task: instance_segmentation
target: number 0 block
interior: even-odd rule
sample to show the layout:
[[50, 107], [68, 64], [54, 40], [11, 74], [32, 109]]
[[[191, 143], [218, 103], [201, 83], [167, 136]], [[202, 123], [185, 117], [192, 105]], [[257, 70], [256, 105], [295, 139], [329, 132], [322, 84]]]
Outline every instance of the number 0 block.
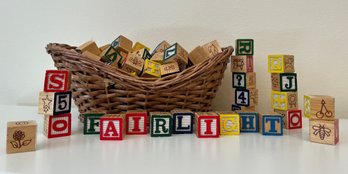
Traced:
[[69, 90], [70, 77], [69, 72], [70, 71], [65, 70], [47, 70], [46, 72], [44, 86], [44, 91], [47, 92], [63, 92]]
[[48, 115], [55, 115], [67, 113], [70, 113], [71, 109], [71, 97], [72, 95], [70, 91], [66, 92], [40, 92], [38, 106], [38, 112], [39, 114]]
[[56, 116], [46, 115], [44, 117], [44, 135], [48, 138], [62, 137], [71, 135], [71, 115], [69, 112], [68, 114], [54, 115]]

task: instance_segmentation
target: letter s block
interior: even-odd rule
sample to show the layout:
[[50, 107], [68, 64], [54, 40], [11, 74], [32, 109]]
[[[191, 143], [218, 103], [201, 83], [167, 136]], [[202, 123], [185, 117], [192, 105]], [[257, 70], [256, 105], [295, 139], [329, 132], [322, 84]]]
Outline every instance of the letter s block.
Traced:
[[68, 114], [54, 115], [56, 116], [46, 115], [44, 117], [44, 135], [48, 138], [62, 137], [71, 135], [71, 115], [69, 112]]
[[261, 118], [261, 130], [263, 135], [276, 135], [280, 136], [283, 135], [283, 123], [282, 116], [280, 115], [262, 115]]
[[168, 137], [172, 135], [172, 126], [173, 128], [172, 121], [172, 117], [171, 113], [167, 112], [150, 112], [150, 131], [151, 137]]
[[65, 70], [47, 70], [46, 72], [44, 86], [44, 91], [47, 92], [63, 92], [69, 90], [69, 84], [70, 78], [69, 71]]
[[100, 140], [122, 140], [125, 134], [125, 115], [123, 114], [108, 114], [106, 115], [101, 117], [100, 120]]
[[217, 113], [213, 112], [196, 112], [195, 115], [195, 132], [198, 138], [218, 138], [219, 136], [219, 117]]

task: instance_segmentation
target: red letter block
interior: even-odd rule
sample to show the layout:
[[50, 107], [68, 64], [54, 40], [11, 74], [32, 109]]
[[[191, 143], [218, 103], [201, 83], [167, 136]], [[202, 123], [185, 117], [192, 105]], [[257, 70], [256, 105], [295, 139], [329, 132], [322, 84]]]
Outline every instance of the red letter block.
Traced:
[[198, 138], [218, 138], [219, 136], [219, 115], [214, 112], [198, 112], [196, 113], [195, 114], [195, 120], [196, 134]]
[[101, 117], [100, 120], [100, 140], [122, 140], [125, 132], [124, 125], [125, 127], [125, 115], [123, 114], [108, 114], [106, 115]]
[[285, 111], [281, 110], [275, 110], [277, 109], [273, 110], [277, 113], [281, 114], [283, 118], [283, 124], [284, 128], [289, 129], [298, 129], [302, 128], [302, 114], [301, 110], [289, 110]]
[[71, 135], [71, 115], [69, 112], [68, 114], [54, 115], [56, 116], [45, 115], [44, 118], [44, 135], [46, 135], [48, 139], [49, 138], [62, 137]]
[[145, 134], [147, 133], [146, 129], [147, 121], [147, 112], [145, 111], [128, 111], [126, 114], [126, 134], [131, 134], [135, 135], [140, 134]]
[[44, 86], [44, 91], [47, 92], [63, 92], [69, 90], [69, 79], [70, 81], [69, 72], [66, 70], [47, 70], [46, 72]]

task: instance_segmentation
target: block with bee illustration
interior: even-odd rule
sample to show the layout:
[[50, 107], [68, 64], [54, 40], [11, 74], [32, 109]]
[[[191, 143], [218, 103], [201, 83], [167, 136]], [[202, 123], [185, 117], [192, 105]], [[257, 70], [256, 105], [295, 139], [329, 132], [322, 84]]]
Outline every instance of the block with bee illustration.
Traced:
[[275, 108], [274, 112], [279, 114], [282, 115], [283, 119], [283, 127], [286, 129], [298, 129], [302, 128], [302, 111], [298, 109], [292, 110], [276, 110]]
[[36, 121], [30, 120], [26, 121], [18, 121], [8, 122], [7, 125], [7, 136], [6, 151], [8, 154], [11, 153], [34, 151], [36, 150], [36, 139], [37, 125]]
[[106, 114], [100, 118], [100, 140], [123, 140], [125, 136], [126, 128], [125, 130], [126, 125], [125, 120], [125, 115], [123, 114]]
[[137, 52], [133, 52], [128, 54], [125, 60], [123, 60], [121, 67], [121, 69], [127, 72], [132, 73], [136, 73], [134, 74], [139, 75], [143, 69], [144, 64], [145, 60], [137, 54], [135, 53]]
[[99, 49], [97, 45], [94, 41], [91, 40], [91, 41], [86, 42], [78, 47], [78, 48], [76, 49], [81, 50], [82, 53], [86, 51], [87, 51], [95, 55], [99, 55], [101, 51]]
[[284, 92], [272, 91], [271, 100], [271, 102], [273, 109], [282, 110], [288, 110], [297, 109], [298, 107], [298, 99], [297, 92]]
[[233, 80], [232, 79], [233, 86], [232, 84], [233, 88], [251, 89], [255, 88], [256, 86], [256, 73], [252, 72], [247, 73], [233, 72], [232, 74]]
[[335, 118], [335, 98], [331, 97], [332, 96], [320, 95], [305, 95], [304, 98], [304, 115], [309, 118], [311, 119], [315, 119], [334, 120]]
[[310, 141], [313, 142], [325, 144], [335, 145], [336, 144], [339, 142], [339, 120], [337, 119], [333, 120], [310, 120], [309, 129], [310, 137]]
[[295, 72], [294, 63], [294, 56], [292, 55], [268, 55], [268, 72], [271, 73], [293, 73]]
[[254, 53], [254, 43], [253, 39], [237, 39], [236, 42], [236, 55], [253, 55]]
[[174, 121], [170, 112], [150, 112], [150, 133], [151, 137], [168, 137], [172, 135], [173, 126], [172, 122]]
[[70, 84], [71, 76], [68, 70], [46, 70], [45, 76], [44, 87], [44, 91], [47, 92], [62, 92], [66, 91], [70, 89]]
[[38, 109], [38, 113], [44, 115], [55, 115], [59, 114], [70, 113], [71, 109], [71, 101], [72, 93], [69, 91], [65, 92], [40, 92], [39, 96]]
[[177, 43], [176, 43], [167, 48], [164, 52], [163, 62], [166, 63], [170, 62], [174, 62], [174, 61], [178, 63], [181, 71], [185, 69], [187, 64], [188, 64], [188, 52], [181, 46]]
[[148, 116], [147, 111], [143, 110], [129, 110], [131, 111], [127, 111], [125, 117], [126, 115], [126, 134], [135, 135], [143, 134], [147, 134], [147, 129]]
[[143, 44], [139, 42], [136, 42], [133, 47], [132, 50], [133, 52], [141, 49], [145, 49], [144, 48], [148, 51], [150, 51], [150, 48]]
[[248, 72], [252, 72], [254, 71], [253, 60], [253, 56], [231, 56], [231, 71], [234, 72], [244, 72], [244, 73]]
[[277, 91], [286, 92], [293, 91], [297, 91], [297, 74], [295, 73], [273, 73], [271, 74], [272, 86], [272, 90]]
[[222, 50], [218, 42], [216, 41], [218, 40], [214, 40], [210, 42], [203, 45], [202, 44], [203, 51], [204, 49], [207, 54], [208, 52], [208, 57], [212, 57], [216, 55], [217, 54], [222, 52]]
[[142, 73], [142, 77], [161, 77], [161, 64], [157, 62], [147, 59], [145, 61], [144, 68]]
[[166, 41], [165, 40], [163, 41], [156, 46], [151, 55], [154, 55], [156, 53], [163, 53], [165, 49], [166, 49], [171, 45]]
[[262, 115], [260, 116], [261, 128], [261, 133], [264, 135], [283, 135], [283, 120], [282, 122], [283, 117], [279, 114], [265, 114], [267, 115]]
[[161, 65], [161, 75], [162, 77], [173, 74], [180, 72], [180, 70], [179, 66], [177, 62], [169, 62], [171, 63], [166, 63]]
[[213, 112], [196, 112], [195, 115], [195, 120], [194, 124], [195, 128], [195, 132], [198, 138], [218, 138], [219, 136], [219, 116], [217, 113]]
[[71, 122], [72, 124], [71, 118], [71, 114], [69, 113], [65, 114], [55, 115], [54, 116], [50, 115], [45, 115], [44, 118], [44, 123], [43, 134], [48, 138], [52, 138], [70, 136], [71, 134]]
[[219, 112], [215, 112], [219, 115], [220, 119], [220, 135], [239, 135], [240, 133], [240, 118], [238, 113], [231, 111], [223, 111]]
[[112, 47], [118, 52], [124, 52], [129, 53], [133, 50], [132, 49], [133, 42], [129, 39], [122, 35], [118, 36], [111, 44], [111, 48]]
[[211, 57], [210, 53], [205, 49], [201, 46], [198, 46], [192, 50], [189, 54], [189, 59], [190, 61], [193, 65], [198, 64]]

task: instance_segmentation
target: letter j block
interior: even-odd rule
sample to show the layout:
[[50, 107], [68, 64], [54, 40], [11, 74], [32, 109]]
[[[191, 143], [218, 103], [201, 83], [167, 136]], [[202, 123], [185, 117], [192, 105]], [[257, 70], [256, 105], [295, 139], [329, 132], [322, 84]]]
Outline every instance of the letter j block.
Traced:
[[217, 113], [213, 112], [196, 112], [195, 115], [195, 128], [196, 134], [198, 138], [218, 138], [219, 136], [219, 117]]
[[69, 90], [69, 82], [70, 80], [69, 71], [65, 70], [47, 70], [46, 72], [44, 86], [44, 91], [47, 92], [63, 92]]
[[172, 128], [173, 126], [172, 121], [172, 117], [171, 113], [167, 112], [150, 112], [150, 131], [151, 137], [168, 137], [172, 135]]
[[262, 115], [261, 118], [261, 126], [262, 134], [265, 135], [275, 135], [279, 136], [283, 135], [283, 123], [282, 116], [280, 115]]

